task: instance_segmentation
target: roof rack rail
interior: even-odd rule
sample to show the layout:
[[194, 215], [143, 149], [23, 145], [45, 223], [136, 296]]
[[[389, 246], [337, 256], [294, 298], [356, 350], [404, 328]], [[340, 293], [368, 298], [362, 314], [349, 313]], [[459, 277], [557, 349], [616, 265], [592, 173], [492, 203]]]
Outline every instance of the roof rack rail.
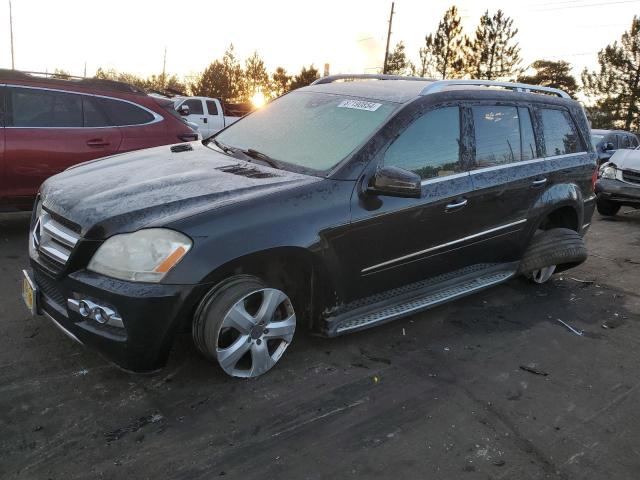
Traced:
[[554, 88], [521, 83], [507, 82], [503, 82], [488, 80], [438, 80], [428, 85], [421, 91], [421, 95], [425, 95], [440, 92], [449, 87], [456, 86], [473, 86], [496, 87], [513, 90], [518, 92], [533, 93], [541, 93], [558, 96], [562, 98], [570, 99], [572, 97], [569, 94], [562, 90]]
[[103, 88], [109, 90], [140, 94], [146, 94], [145, 90], [128, 83], [115, 80], [81, 77], [58, 73], [21, 71], [20, 70], [0, 69], [0, 80], [6, 79], [21, 80], [28, 80], [28, 79], [53, 83], [61, 83], [70, 82], [84, 86], [94, 86]]
[[341, 80], [397, 80], [420, 81], [434, 81], [431, 79], [420, 77], [395, 75], [377, 74], [336, 74], [320, 78], [314, 81], [311, 85], [315, 85], [331, 83]]

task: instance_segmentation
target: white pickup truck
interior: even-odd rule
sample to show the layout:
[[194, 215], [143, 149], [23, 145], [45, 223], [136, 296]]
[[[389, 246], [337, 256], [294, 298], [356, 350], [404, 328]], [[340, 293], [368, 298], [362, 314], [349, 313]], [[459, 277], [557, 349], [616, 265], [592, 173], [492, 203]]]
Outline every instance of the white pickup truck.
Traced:
[[[238, 120], [241, 115], [232, 117], [219, 99], [207, 97], [173, 97], [174, 107], [179, 114], [183, 116], [186, 120], [196, 125], [203, 138], [207, 138], [222, 129]], [[245, 110], [242, 114], [246, 113]]]

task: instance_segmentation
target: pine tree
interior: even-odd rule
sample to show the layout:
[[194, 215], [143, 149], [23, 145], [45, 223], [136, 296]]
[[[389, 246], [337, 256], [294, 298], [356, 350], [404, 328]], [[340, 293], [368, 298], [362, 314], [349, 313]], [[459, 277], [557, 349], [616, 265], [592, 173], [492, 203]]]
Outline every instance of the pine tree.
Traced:
[[271, 77], [271, 96], [276, 97], [280, 96], [288, 92], [291, 88], [292, 77], [287, 74], [286, 70], [282, 67], [277, 67], [275, 71]]
[[623, 34], [619, 44], [616, 40], [598, 53], [599, 70], [590, 72], [585, 68], [582, 74], [583, 88], [585, 93], [594, 103], [592, 110], [592, 119], [594, 127], [610, 128], [615, 127], [619, 128], [639, 130], [640, 126], [639, 104], [640, 98], [640, 19], [634, 15], [630, 29]]
[[387, 59], [387, 73], [391, 75], [410, 75], [414, 73], [414, 68], [411, 62], [407, 59], [405, 51], [405, 44], [401, 41], [396, 44], [396, 45], [393, 51], [389, 55]]
[[269, 95], [270, 86], [269, 77], [263, 61], [258, 54], [256, 50], [250, 57], [246, 59], [244, 72], [246, 95], [250, 98], [254, 93], [260, 92], [267, 96]]
[[232, 102], [245, 100], [247, 96], [247, 91], [244, 79], [244, 73], [235, 55], [233, 44], [231, 44], [224, 54], [222, 58], [211, 63], [194, 83], [189, 87], [194, 95], [203, 96], [215, 97]]
[[571, 65], [565, 61], [537, 60], [532, 63], [532, 68], [536, 70], [535, 74], [527, 76], [525, 75], [518, 77], [518, 81], [524, 83], [561, 89], [573, 96], [578, 90], [578, 84], [576, 78], [571, 73]]
[[[443, 18], [440, 22], [435, 35], [429, 34], [425, 39], [425, 44], [423, 52], [421, 55], [421, 64], [423, 59], [429, 59], [438, 77], [443, 79], [450, 78], [461, 78], [464, 74], [464, 55], [467, 42], [462, 33], [461, 19], [455, 6], [451, 6], [445, 13]], [[425, 60], [425, 70], [427, 64]]]
[[513, 20], [506, 16], [500, 9], [490, 17], [488, 10], [482, 15], [474, 37], [470, 42], [465, 60], [468, 75], [476, 79], [485, 79], [489, 80], [513, 78], [522, 72], [519, 66], [521, 62], [519, 44], [513, 40], [518, 32], [518, 28], [513, 28]]
[[292, 90], [306, 86], [310, 84], [319, 78], [319, 72], [312, 63], [308, 69], [303, 66], [300, 73], [295, 76], [292, 80], [290, 86], [290, 90]]

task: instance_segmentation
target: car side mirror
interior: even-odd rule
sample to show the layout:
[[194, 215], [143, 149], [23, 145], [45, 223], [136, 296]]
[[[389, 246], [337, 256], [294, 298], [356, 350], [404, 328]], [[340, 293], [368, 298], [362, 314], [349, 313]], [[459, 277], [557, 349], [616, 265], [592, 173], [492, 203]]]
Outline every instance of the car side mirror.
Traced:
[[615, 149], [613, 143], [610, 142], [606, 142], [603, 146], [603, 151], [611, 151]]
[[184, 116], [188, 116], [190, 113], [190, 109], [188, 105], [184, 104], [183, 104], [178, 107], [177, 111], [180, 115]]
[[376, 194], [399, 197], [414, 198], [420, 198], [422, 194], [421, 180], [420, 176], [410, 171], [400, 168], [392, 166], [383, 166], [377, 170], [375, 175], [372, 180], [368, 190]]

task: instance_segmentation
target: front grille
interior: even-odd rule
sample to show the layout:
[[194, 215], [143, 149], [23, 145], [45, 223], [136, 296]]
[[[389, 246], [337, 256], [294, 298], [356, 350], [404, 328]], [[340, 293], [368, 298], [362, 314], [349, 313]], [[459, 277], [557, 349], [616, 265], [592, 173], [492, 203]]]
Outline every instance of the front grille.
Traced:
[[58, 219], [53, 217], [49, 212], [43, 210], [36, 222], [32, 233], [31, 240], [45, 266], [57, 273], [61, 271], [65, 267], [74, 248], [79, 240], [80, 236], [77, 232], [71, 229], [67, 222], [63, 222]]
[[622, 172], [622, 176], [623, 180], [627, 182], [636, 184], [640, 184], [640, 172], [633, 171], [629, 170], [623, 170]]
[[66, 305], [66, 298], [59, 285], [57, 282], [46, 275], [40, 272], [36, 269], [34, 269], [34, 279], [37, 286], [43, 295], [56, 304], [64, 308]]

